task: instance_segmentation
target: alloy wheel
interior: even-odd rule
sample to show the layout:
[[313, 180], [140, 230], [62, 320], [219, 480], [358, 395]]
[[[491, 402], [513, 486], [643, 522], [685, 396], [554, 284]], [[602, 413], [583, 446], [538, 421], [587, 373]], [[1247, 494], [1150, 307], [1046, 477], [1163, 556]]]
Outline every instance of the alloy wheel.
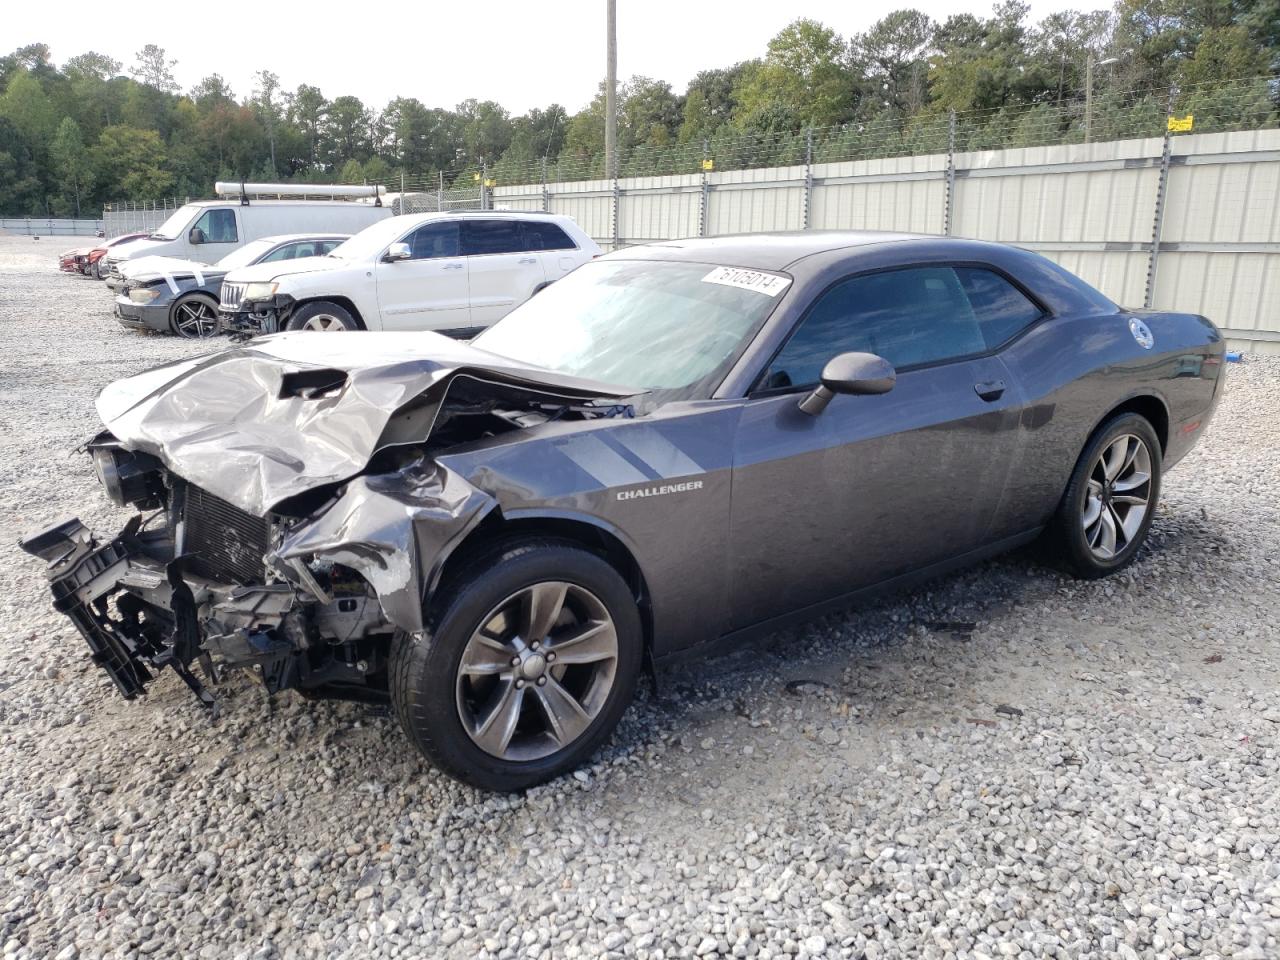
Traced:
[[301, 330], [324, 332], [341, 332], [347, 329], [341, 320], [331, 315], [321, 313], [308, 318], [301, 326]]
[[591, 591], [570, 582], [546, 581], [531, 585], [506, 598], [484, 617], [465, 647], [457, 671], [457, 709], [462, 725], [476, 746], [495, 757], [514, 762], [538, 760], [565, 749], [581, 737], [604, 708], [614, 684], [618, 661], [617, 629], [605, 605]]
[[216, 311], [210, 304], [202, 300], [189, 300], [178, 305], [175, 312], [175, 327], [180, 336], [187, 338], [207, 338], [216, 333], [218, 326], [218, 319]]
[[1089, 474], [1082, 521], [1086, 543], [1093, 554], [1101, 560], [1111, 560], [1126, 550], [1137, 536], [1150, 507], [1151, 481], [1151, 452], [1144, 440], [1130, 433], [1114, 438], [1102, 451]]

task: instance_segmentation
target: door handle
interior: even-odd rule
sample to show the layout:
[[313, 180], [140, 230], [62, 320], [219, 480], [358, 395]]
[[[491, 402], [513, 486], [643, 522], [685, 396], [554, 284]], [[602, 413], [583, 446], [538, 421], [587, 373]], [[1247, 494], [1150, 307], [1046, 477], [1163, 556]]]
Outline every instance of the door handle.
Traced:
[[442, 269], [446, 270], [461, 269], [465, 266], [461, 263], [453, 262], [455, 263], [448, 263], [444, 264]]
[[537, 261], [535, 257], [525, 257], [518, 260], [519, 264], [535, 264]]
[[976, 383], [974, 386], [975, 391], [982, 400], [990, 402], [999, 399], [1007, 388], [1004, 380], [993, 380]]

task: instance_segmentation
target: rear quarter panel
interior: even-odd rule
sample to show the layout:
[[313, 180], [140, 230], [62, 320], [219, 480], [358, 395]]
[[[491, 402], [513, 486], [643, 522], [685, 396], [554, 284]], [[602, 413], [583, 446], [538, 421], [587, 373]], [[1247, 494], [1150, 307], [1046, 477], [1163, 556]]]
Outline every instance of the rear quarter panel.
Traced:
[[[1025, 527], [1046, 523], [1056, 508], [1083, 447], [1094, 430], [1116, 409], [1134, 398], [1153, 397], [1161, 403], [1168, 417], [1164, 455], [1165, 468], [1172, 466], [1194, 445], [1211, 418], [1221, 389], [1223, 342], [1215, 327], [1203, 317], [1180, 313], [1119, 311], [1113, 314], [1049, 317], [1008, 348], [1002, 357], [1021, 389], [1025, 403], [1021, 424], [1021, 445], [1007, 500], [1002, 506], [1004, 527]], [[1136, 318], [1146, 324], [1154, 336], [1153, 348], [1144, 350], [1130, 330], [1130, 320]]]

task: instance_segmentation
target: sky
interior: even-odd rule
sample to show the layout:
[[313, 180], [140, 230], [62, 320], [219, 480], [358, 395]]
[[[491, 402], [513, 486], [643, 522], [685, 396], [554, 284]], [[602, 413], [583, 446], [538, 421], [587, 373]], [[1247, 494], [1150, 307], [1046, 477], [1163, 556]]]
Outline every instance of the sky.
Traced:
[[[557, 101], [572, 113], [589, 103], [604, 75], [605, 0], [559, 0], [551, 3], [526, 0], [484, 0], [475, 4], [378, 3], [361, 18], [359, 4], [314, 0], [304, 4], [224, 0], [199, 7], [158, 0], [117, 0], [96, 16], [62, 16], [40, 3], [14, 2], [5, 13], [0, 31], [0, 53], [34, 42], [48, 43], [56, 64], [91, 49], [131, 65], [144, 43], [157, 43], [177, 62], [175, 77], [185, 91], [210, 73], [221, 73], [239, 99], [253, 92], [253, 73], [265, 67], [278, 74], [286, 91], [303, 82], [318, 86], [327, 98], [351, 94], [378, 108], [396, 96], [416, 97], [428, 106], [452, 107], [467, 97], [497, 101], [516, 115]], [[779, 3], [756, 0], [618, 0], [618, 80], [637, 74], [667, 81], [680, 94], [699, 69], [726, 66], [764, 53], [769, 39], [796, 17], [819, 19], [845, 37], [862, 31], [891, 10], [910, 5], [939, 20], [960, 11], [988, 15], [991, 5], [977, 0], [793, 0]], [[1033, 22], [1059, 9], [1105, 7], [1107, 2], [1030, 1]]]

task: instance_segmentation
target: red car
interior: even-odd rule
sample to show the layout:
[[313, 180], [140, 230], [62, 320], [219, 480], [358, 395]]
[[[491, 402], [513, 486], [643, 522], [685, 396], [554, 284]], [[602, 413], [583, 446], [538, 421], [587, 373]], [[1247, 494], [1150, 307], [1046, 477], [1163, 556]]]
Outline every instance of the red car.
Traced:
[[66, 272], [77, 272], [100, 280], [103, 279], [100, 265], [109, 248], [138, 239], [145, 238], [147, 233], [131, 233], [114, 237], [93, 247], [79, 248], [67, 251], [60, 256], [60, 269]]
[[59, 268], [64, 272], [83, 273], [81, 263], [86, 259], [90, 251], [88, 247], [66, 250], [59, 257]]

